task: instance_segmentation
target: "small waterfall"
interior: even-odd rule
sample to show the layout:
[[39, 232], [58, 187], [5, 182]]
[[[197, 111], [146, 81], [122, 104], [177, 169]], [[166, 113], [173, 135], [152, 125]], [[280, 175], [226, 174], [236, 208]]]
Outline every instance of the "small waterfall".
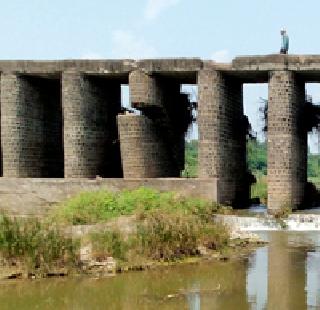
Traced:
[[225, 224], [235, 231], [266, 231], [277, 230], [300, 231], [320, 231], [320, 214], [292, 214], [287, 217], [289, 218], [281, 219], [277, 219], [270, 215], [250, 216], [223, 215], [216, 215], [215, 220], [221, 222]]

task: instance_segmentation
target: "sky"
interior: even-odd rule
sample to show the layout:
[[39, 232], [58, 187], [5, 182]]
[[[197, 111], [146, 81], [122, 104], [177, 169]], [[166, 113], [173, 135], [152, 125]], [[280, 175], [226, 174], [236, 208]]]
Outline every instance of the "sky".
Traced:
[[[290, 38], [290, 54], [320, 54], [320, 40], [318, 40], [320, 2], [316, 0], [301, 1], [277, 0], [164, 0], [76, 0], [0, 0], [0, 59], [56, 59], [133, 58], [178, 57], [199, 57], [205, 59], [211, 59], [221, 62], [228, 62], [238, 55], [258, 55], [278, 53], [280, 46], [280, 29], [286, 27]], [[261, 126], [258, 110], [260, 97], [267, 98], [267, 85], [245, 85], [244, 92], [245, 111], [257, 132]], [[308, 92], [314, 97], [314, 101], [320, 101], [320, 85], [308, 86]]]

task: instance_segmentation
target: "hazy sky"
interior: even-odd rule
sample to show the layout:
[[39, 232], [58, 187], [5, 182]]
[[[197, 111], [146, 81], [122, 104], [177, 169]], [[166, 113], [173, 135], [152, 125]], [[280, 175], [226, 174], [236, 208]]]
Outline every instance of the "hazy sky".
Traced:
[[[290, 54], [320, 54], [319, 23], [320, 2], [315, 0], [302, 1], [276, 0], [218, 0], [111, 0], [12, 0], [8, 1], [0, 0], [0, 36], [1, 40], [0, 59], [54, 59], [77, 58], [141, 58], [164, 57], [198, 57], [227, 62], [237, 55], [256, 55], [278, 53], [280, 46], [280, 37], [279, 30], [283, 27], [287, 28], [290, 38]], [[267, 86], [245, 86], [245, 110], [253, 125], [254, 129], [258, 130], [259, 120], [258, 111], [259, 97], [267, 98]], [[308, 89], [315, 99], [320, 102], [320, 86], [316, 85]]]

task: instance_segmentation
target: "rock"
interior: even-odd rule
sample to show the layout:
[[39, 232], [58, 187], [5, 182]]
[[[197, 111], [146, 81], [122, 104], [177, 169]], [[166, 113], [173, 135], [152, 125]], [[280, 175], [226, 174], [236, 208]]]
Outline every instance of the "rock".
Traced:
[[198, 251], [201, 256], [205, 256], [209, 254], [208, 251], [208, 249], [204, 246], [198, 246], [197, 251], [198, 249]]
[[116, 263], [115, 259], [112, 257], [108, 257], [106, 263], [107, 263], [106, 266], [108, 272], [110, 272], [115, 273], [116, 271], [117, 264]]
[[80, 249], [80, 261], [84, 263], [92, 261], [93, 257], [92, 252], [92, 244], [90, 243], [85, 244], [87, 245], [82, 245]]

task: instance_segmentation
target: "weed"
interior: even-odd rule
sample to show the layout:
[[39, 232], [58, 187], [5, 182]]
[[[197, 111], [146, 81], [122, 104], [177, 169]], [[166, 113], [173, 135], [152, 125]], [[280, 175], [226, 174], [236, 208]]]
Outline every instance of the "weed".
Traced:
[[0, 254], [7, 262], [16, 263], [18, 262], [27, 265], [30, 271], [39, 270], [47, 270], [53, 265], [60, 265], [75, 264], [78, 247], [79, 247], [78, 242], [71, 238], [65, 237], [57, 225], [53, 224], [45, 224], [36, 219], [20, 219], [14, 218], [12, 219], [4, 215], [0, 215]]

